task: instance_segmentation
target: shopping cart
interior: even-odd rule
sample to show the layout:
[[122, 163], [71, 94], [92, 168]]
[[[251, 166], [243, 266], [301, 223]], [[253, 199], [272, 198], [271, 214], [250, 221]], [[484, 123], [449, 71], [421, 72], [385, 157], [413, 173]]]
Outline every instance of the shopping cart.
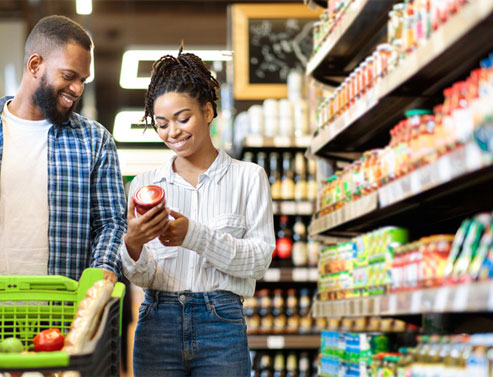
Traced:
[[[103, 273], [101, 269], [87, 268], [83, 273], [79, 282], [62, 276], [0, 276], [0, 340], [10, 337], [16, 337], [22, 341], [25, 350], [33, 350], [33, 337], [43, 329], [58, 328], [65, 335], [69, 332], [71, 323], [74, 320], [79, 302], [84, 298], [87, 290], [97, 281], [103, 279]], [[121, 324], [122, 303], [125, 290], [124, 284], [117, 282], [110, 299], [105, 306], [101, 316], [100, 323], [95, 335], [80, 354], [73, 355], [63, 351], [13, 354], [9, 353], [0, 353], [0, 374], [5, 373], [36, 371], [40, 372], [77, 371], [83, 377], [120, 376], [120, 341], [122, 329]]]

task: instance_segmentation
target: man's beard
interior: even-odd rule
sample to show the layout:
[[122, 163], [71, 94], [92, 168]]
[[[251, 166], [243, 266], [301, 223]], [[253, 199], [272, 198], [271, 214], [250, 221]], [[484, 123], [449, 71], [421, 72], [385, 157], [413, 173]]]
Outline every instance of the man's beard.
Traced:
[[58, 99], [58, 95], [61, 94], [61, 91], [57, 92], [52, 86], [48, 85], [45, 74], [41, 79], [39, 87], [36, 90], [33, 97], [35, 103], [40, 109], [46, 118], [56, 125], [60, 125], [68, 121], [78, 101], [74, 102], [72, 106], [64, 111], [65, 112], [60, 112], [57, 108]]

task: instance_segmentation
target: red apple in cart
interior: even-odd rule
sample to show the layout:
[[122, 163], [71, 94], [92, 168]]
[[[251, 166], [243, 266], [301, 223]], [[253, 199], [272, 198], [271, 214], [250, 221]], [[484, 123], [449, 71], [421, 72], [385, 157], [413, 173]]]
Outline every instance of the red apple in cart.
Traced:
[[148, 185], [140, 188], [137, 191], [133, 196], [137, 212], [142, 215], [155, 206], [162, 202], [165, 196], [165, 191], [161, 187], [154, 185]]

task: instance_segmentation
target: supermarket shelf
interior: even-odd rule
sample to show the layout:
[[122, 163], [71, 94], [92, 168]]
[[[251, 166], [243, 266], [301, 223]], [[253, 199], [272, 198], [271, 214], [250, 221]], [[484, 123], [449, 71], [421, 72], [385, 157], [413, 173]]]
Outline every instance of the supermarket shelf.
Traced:
[[378, 194], [375, 192], [367, 195], [356, 201], [348, 204], [342, 208], [322, 217], [313, 220], [309, 227], [309, 232], [310, 236], [315, 236], [318, 234], [323, 234], [335, 228], [336, 229], [346, 223], [372, 213], [376, 211], [378, 207]]
[[273, 211], [274, 215], [292, 215], [313, 216], [315, 208], [315, 203], [311, 201], [296, 201], [273, 201]]
[[281, 136], [271, 137], [249, 136], [244, 139], [243, 144], [243, 148], [307, 148], [310, 144], [311, 139], [310, 136], [294, 137], [285, 137]]
[[297, 268], [287, 268], [269, 268], [266, 272], [264, 276], [259, 282], [316, 282], [318, 279], [318, 270], [316, 267], [306, 268], [299, 267]]
[[316, 79], [322, 81], [330, 81], [330, 77], [337, 77], [344, 76], [351, 72], [361, 59], [365, 57], [385, 32], [386, 30], [385, 26], [388, 19], [388, 12], [391, 8], [395, 0], [381, 0], [377, 1], [365, 0], [356, 0], [350, 4], [338, 25], [337, 24], [315, 55], [311, 58], [307, 65], [307, 73]]
[[295, 335], [248, 335], [248, 344], [250, 349], [316, 349], [320, 347], [320, 334], [297, 334]]
[[[473, 141], [442, 157], [436, 161], [417, 170], [381, 188], [376, 192], [366, 196], [328, 215], [313, 220], [308, 232], [312, 237], [318, 234], [330, 236], [350, 236], [385, 225], [408, 226], [412, 225], [418, 235], [421, 231], [430, 232], [435, 225], [436, 230], [443, 231], [449, 225], [457, 226], [463, 218], [483, 210], [491, 210], [493, 206], [493, 198], [490, 193], [493, 181], [493, 165], [489, 155], [481, 151]], [[460, 206], [451, 206], [450, 203], [460, 203]], [[426, 221], [415, 221], [420, 218]], [[476, 201], [479, 196], [481, 202]]]
[[395, 293], [383, 296], [379, 296], [333, 301], [316, 301], [312, 307], [314, 317], [326, 317], [331, 318], [377, 316], [396, 316], [435, 313], [493, 312], [493, 281], [471, 283], [454, 286], [447, 286], [436, 288], [417, 290], [410, 292]]
[[406, 109], [418, 107], [430, 107], [442, 101], [442, 93], [443, 88], [462, 78], [479, 64], [479, 60], [488, 54], [493, 47], [493, 41], [490, 37], [493, 20], [493, 2], [489, 0], [471, 0], [461, 11], [449, 19], [447, 23], [437, 30], [425, 44], [409, 55], [372, 90], [362, 98], [359, 105], [353, 107], [334, 123], [313, 137], [310, 149], [311, 153], [323, 156], [329, 152], [347, 152], [360, 151], [383, 145], [389, 138], [388, 131], [402, 118]]

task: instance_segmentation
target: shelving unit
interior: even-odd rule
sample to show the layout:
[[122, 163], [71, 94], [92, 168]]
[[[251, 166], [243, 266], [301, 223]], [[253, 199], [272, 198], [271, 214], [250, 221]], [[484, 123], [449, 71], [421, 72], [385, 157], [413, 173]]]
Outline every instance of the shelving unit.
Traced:
[[[309, 228], [309, 234], [313, 236], [320, 234], [338, 236], [353, 236], [370, 228], [375, 228], [390, 223], [394, 225], [419, 228], [424, 227], [429, 230], [433, 225], [446, 226], [448, 221], [456, 221], [481, 210], [487, 210], [493, 208], [493, 198], [488, 193], [492, 190], [489, 184], [493, 179], [493, 169], [491, 156], [480, 150], [475, 143], [471, 142], [450, 153], [443, 156], [433, 163], [424, 166], [382, 187], [376, 191], [329, 214], [313, 220]], [[426, 223], [419, 224], [419, 218], [426, 219]], [[450, 206], [454, 202], [462, 204], [459, 206]], [[481, 198], [482, 204], [478, 205], [477, 198]]]
[[307, 73], [316, 79], [331, 83], [335, 83], [340, 82], [340, 78], [348, 75], [358, 63], [369, 51], [367, 46], [373, 45], [375, 40], [381, 39], [385, 34], [386, 30], [385, 26], [388, 16], [388, 12], [391, 8], [395, 0], [381, 0], [377, 1], [365, 0], [358, 0], [351, 3], [339, 23], [335, 25], [332, 32], [320, 47], [316, 54], [311, 58], [307, 65]]
[[317, 268], [313, 267], [303, 268], [305, 267], [298, 267], [294, 268], [286, 267], [284, 268], [269, 268], [263, 278], [258, 281], [263, 282], [283, 282], [287, 283], [292, 282], [316, 282], [318, 278], [318, 272]]
[[418, 290], [408, 292], [394, 293], [382, 296], [376, 296], [334, 301], [317, 301], [313, 307], [313, 317], [325, 317], [332, 318], [378, 316], [399, 316], [429, 313], [452, 313], [475, 312], [493, 312], [493, 281], [472, 283]]
[[282, 200], [278, 201], [273, 201], [273, 211], [274, 215], [281, 215], [281, 214], [293, 216], [296, 215], [307, 216], [311, 216], [314, 212], [315, 203], [311, 201], [300, 201], [290, 200], [288, 201]]
[[[339, 153], [356, 153], [386, 146], [390, 138], [389, 131], [403, 118], [406, 110], [417, 108], [430, 108], [443, 101], [442, 93], [443, 89], [466, 77], [493, 48], [493, 0], [471, 0], [434, 32], [428, 40], [411, 53], [340, 117], [314, 134], [306, 154], [330, 160]], [[318, 214], [312, 218], [309, 233], [310, 237], [349, 238], [386, 226], [406, 227], [412, 240], [435, 233], [455, 233], [463, 219], [483, 211], [493, 210], [493, 155], [481, 150], [474, 139], [460, 147], [413, 171], [327, 214]], [[482, 281], [375, 296], [330, 300], [318, 296], [312, 307], [313, 316], [338, 319], [367, 317], [418, 318], [424, 321], [425, 316], [434, 315], [478, 316], [485, 313], [491, 321], [493, 309], [493, 281]], [[334, 85], [343, 80], [361, 60], [370, 54], [381, 39], [392, 5], [401, 1], [362, 1], [351, 4], [332, 33], [308, 63], [307, 75], [325, 84]], [[358, 37], [362, 38], [361, 44], [349, 45]]]
[[295, 335], [249, 335], [248, 338], [250, 348], [259, 349], [317, 349], [320, 345], [320, 334], [299, 334]]
[[[367, 93], [356, 106], [350, 109], [340, 118], [314, 136], [310, 145], [310, 152], [323, 157], [328, 152], [350, 152], [366, 150], [384, 144], [388, 141], [388, 132], [403, 116], [406, 109], [436, 104], [441, 97], [443, 88], [458, 80], [478, 65], [479, 60], [491, 51], [491, 45], [486, 43], [493, 21], [493, 3], [488, 0], [473, 0], [433, 33], [429, 40], [409, 55], [372, 90]], [[333, 56], [334, 51], [330, 49], [319, 57], [318, 53], [310, 62], [313, 66], [309, 72], [316, 72], [319, 67], [329, 67], [325, 61]], [[356, 16], [352, 24], [356, 25], [366, 22], [363, 14], [361, 19]], [[382, 2], [372, 2], [371, 7]], [[378, 18], [373, 22], [378, 25]], [[332, 72], [338, 74], [337, 69]]]

